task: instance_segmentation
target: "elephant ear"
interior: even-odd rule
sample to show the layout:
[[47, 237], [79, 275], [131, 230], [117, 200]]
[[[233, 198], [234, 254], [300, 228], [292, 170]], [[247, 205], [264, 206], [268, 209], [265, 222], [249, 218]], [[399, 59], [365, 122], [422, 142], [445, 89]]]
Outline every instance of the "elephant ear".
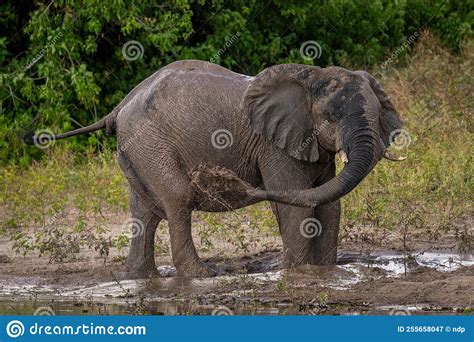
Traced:
[[302, 82], [310, 76], [310, 71], [308, 66], [292, 64], [274, 66], [264, 70], [255, 77], [248, 87], [242, 99], [240, 107], [249, 117], [252, 130], [259, 134], [296, 159], [313, 162], [319, 159], [318, 142], [314, 130], [314, 121], [311, 111], [312, 104], [310, 93]]
[[380, 103], [381, 107], [380, 124], [381, 133], [381, 137], [386, 147], [387, 147], [391, 144], [390, 137], [392, 132], [402, 128], [403, 121], [399, 114], [395, 109], [390, 99], [379, 82], [370, 74], [364, 71], [355, 71], [360, 75], [366, 79], [369, 83], [374, 93], [378, 99]]

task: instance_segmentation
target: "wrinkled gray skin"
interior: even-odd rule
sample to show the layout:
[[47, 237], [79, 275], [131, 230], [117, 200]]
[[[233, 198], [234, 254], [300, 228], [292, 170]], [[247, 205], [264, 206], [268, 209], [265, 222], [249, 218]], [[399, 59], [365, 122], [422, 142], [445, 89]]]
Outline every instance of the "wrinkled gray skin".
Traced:
[[[144, 234], [133, 238], [126, 266], [131, 277], [145, 277], [155, 274], [154, 245], [155, 230], [162, 219], [168, 220], [173, 261], [180, 276], [199, 277], [214, 275], [215, 271], [200, 261], [191, 236], [191, 215], [193, 210], [222, 211], [229, 209], [194, 192], [188, 175], [201, 163], [208, 163], [229, 169], [258, 190], [230, 198], [232, 207], [237, 208], [268, 199], [277, 218], [284, 246], [284, 266], [292, 267], [304, 264], [326, 265], [335, 263], [340, 216], [340, 198], [352, 190], [372, 169], [381, 158], [389, 144], [389, 135], [393, 130], [401, 128], [401, 120], [380, 84], [368, 73], [360, 71], [354, 72], [337, 67], [322, 68], [294, 64], [273, 66], [252, 77], [238, 74], [217, 65], [200, 61], [188, 60], [173, 63], [159, 70], [140, 84], [106, 117], [92, 126], [55, 136], [61, 138], [105, 128], [107, 133], [117, 135], [119, 164], [130, 184], [130, 206], [132, 216], [144, 222]], [[321, 223], [322, 235], [307, 239], [300, 232], [300, 224], [306, 218], [317, 218]], [[214, 148], [211, 136], [222, 128], [232, 133], [232, 145], [222, 149]], [[335, 172], [335, 153], [343, 150], [349, 159], [338, 176]]]

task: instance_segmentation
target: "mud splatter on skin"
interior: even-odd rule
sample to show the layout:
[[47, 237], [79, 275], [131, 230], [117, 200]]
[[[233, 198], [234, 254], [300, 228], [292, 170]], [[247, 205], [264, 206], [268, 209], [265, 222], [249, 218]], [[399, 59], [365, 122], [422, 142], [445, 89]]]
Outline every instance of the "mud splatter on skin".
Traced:
[[[247, 191], [256, 189], [252, 185], [241, 179], [231, 170], [219, 166], [208, 164], [200, 164], [197, 168], [190, 173], [191, 184], [194, 192], [193, 197], [193, 205], [200, 210], [209, 209], [216, 205], [221, 208], [231, 210], [239, 207], [243, 204], [252, 201], [252, 197]], [[254, 203], [259, 202], [256, 199]]]

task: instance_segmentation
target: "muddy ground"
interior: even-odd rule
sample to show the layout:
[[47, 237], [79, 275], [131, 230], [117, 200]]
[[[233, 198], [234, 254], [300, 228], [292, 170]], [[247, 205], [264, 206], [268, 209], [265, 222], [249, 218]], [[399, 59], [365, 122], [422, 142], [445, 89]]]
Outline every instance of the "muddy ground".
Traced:
[[[370, 243], [343, 230], [337, 266], [329, 267], [303, 266], [293, 270], [280, 270], [281, 242], [277, 234], [249, 237], [257, 243], [246, 246], [245, 251], [237, 251], [225, 240], [207, 250], [198, 243], [201, 255], [206, 262], [218, 265], [227, 274], [208, 279], [177, 279], [168, 252], [157, 253], [156, 260], [161, 277], [142, 280], [128, 280], [125, 275], [123, 263], [126, 252], [113, 249], [106, 263], [93, 251], [83, 250], [76, 260], [59, 264], [49, 262], [48, 257], [30, 253], [24, 257], [13, 252], [8, 238], [0, 239], [0, 314], [48, 314], [52, 312], [58, 314], [315, 314], [471, 314], [474, 303], [474, 259], [472, 250], [461, 247], [455, 236], [443, 236], [435, 241], [427, 239], [425, 234], [411, 235], [408, 249], [406, 240], [396, 232], [388, 235], [383, 232], [383, 239], [373, 235]], [[112, 236], [124, 228], [119, 224], [127, 219], [127, 215], [110, 215], [110, 224], [107, 228]], [[161, 242], [167, 243], [166, 223], [157, 235]], [[473, 234], [472, 219], [464, 219], [453, 224], [469, 225], [469, 232]], [[360, 229], [360, 237], [363, 232], [368, 227]]]

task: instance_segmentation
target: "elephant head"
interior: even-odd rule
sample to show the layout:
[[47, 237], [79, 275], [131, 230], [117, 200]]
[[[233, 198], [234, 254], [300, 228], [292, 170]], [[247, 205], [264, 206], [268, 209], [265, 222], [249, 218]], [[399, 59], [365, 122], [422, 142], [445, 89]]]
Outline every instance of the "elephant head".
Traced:
[[346, 160], [344, 168], [337, 176], [318, 187], [305, 190], [293, 190], [269, 192], [260, 189], [248, 191], [255, 198], [300, 206], [311, 207], [335, 201], [349, 192], [361, 182], [383, 156], [395, 160], [385, 150], [390, 144], [391, 132], [401, 128], [403, 122], [384, 90], [374, 77], [363, 71], [351, 71], [337, 67], [323, 68], [294, 64], [271, 66], [258, 74], [249, 85], [241, 101], [241, 108], [248, 116], [252, 130], [279, 148], [285, 151], [294, 158], [309, 162], [316, 162], [322, 150], [331, 153], [341, 152]]

